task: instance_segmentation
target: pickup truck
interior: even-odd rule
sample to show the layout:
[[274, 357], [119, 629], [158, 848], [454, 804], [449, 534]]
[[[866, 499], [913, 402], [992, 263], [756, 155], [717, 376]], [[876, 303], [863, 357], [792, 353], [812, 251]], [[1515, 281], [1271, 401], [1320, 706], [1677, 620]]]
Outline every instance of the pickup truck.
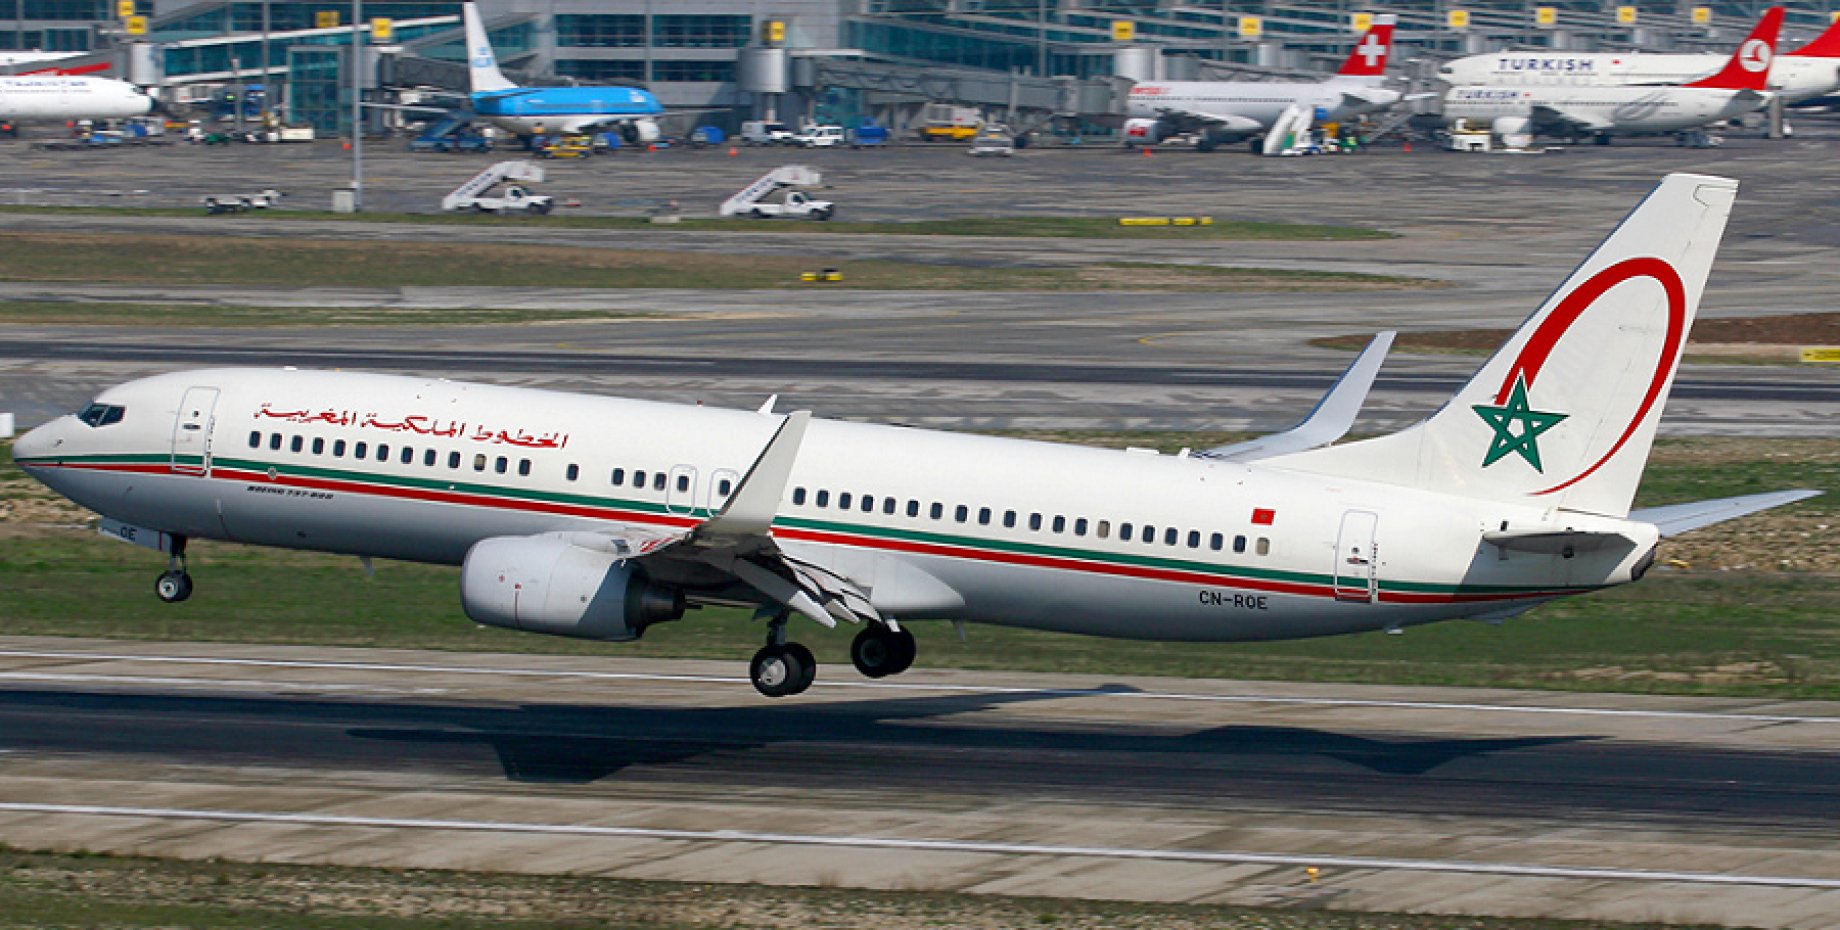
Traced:
[[532, 194], [523, 186], [515, 184], [507, 186], [502, 196], [480, 196], [458, 202], [454, 209], [469, 209], [478, 213], [509, 213], [522, 212], [541, 215], [550, 213], [553, 208], [553, 198], [547, 195]]
[[762, 201], [754, 203], [745, 214], [756, 219], [775, 218], [804, 218], [822, 221], [830, 219], [835, 211], [834, 203], [827, 201], [811, 199], [801, 191], [794, 190], [787, 193], [780, 202]]

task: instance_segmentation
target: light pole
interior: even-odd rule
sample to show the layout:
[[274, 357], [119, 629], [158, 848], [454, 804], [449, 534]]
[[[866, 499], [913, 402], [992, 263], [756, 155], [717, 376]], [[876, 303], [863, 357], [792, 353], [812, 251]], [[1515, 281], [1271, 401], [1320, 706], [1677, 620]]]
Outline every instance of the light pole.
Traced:
[[351, 59], [351, 105], [353, 162], [352, 171], [352, 212], [361, 212], [363, 208], [362, 116], [360, 72], [363, 66], [365, 46], [360, 31], [363, 12], [362, 0], [352, 0]]

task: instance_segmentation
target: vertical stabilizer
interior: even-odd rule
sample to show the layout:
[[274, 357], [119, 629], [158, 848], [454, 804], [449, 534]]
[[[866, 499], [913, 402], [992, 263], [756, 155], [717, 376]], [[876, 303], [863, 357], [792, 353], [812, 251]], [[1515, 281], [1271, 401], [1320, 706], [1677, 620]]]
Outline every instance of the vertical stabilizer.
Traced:
[[469, 2], [463, 4], [463, 16], [469, 66], [470, 89], [474, 93], [488, 92], [513, 89], [518, 86], [503, 75], [498, 66], [495, 55], [475, 3]]
[[1767, 89], [1767, 82], [1785, 12], [1782, 6], [1772, 6], [1763, 16], [1747, 38], [1739, 46], [1721, 70], [1710, 77], [1683, 85], [1689, 87], [1737, 90], [1763, 91]]
[[1313, 473], [1367, 479], [1463, 495], [1621, 517], [1627, 515], [1735, 196], [1735, 180], [1677, 173], [1666, 177], [1446, 406], [1424, 422], [1391, 436], [1267, 459], [1263, 464]]
[[1836, 19], [1828, 28], [1813, 40], [1800, 48], [1783, 54], [1795, 57], [1840, 58], [1840, 19]]
[[1396, 25], [1396, 16], [1392, 14], [1383, 14], [1375, 16], [1371, 26], [1353, 48], [1336, 74], [1335, 80], [1342, 81], [1356, 80], [1362, 83], [1377, 83], [1384, 79], [1388, 58], [1391, 50], [1392, 38]]

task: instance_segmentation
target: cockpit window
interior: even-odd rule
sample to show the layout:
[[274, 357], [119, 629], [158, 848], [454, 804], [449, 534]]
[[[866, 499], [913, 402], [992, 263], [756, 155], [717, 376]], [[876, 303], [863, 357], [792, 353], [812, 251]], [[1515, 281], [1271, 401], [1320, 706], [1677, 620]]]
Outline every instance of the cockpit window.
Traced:
[[78, 419], [92, 427], [101, 427], [121, 422], [125, 413], [125, 407], [92, 403], [78, 414]]

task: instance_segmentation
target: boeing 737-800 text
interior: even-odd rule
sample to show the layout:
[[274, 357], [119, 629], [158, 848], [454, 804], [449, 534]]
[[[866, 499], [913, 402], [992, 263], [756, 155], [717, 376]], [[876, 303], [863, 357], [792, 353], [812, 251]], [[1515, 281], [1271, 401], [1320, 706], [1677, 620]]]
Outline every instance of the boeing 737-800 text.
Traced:
[[1669, 175], [1446, 406], [1418, 426], [1380, 438], [1334, 445], [1353, 422], [1390, 338], [1379, 337], [1303, 424], [1287, 432], [1195, 454], [1159, 455], [818, 419], [806, 413], [728, 410], [376, 374], [252, 369], [182, 371], [105, 389], [85, 410], [38, 427], [16, 441], [14, 457], [32, 476], [104, 516], [103, 530], [171, 553], [159, 596], [182, 601], [193, 587], [183, 559], [192, 538], [461, 565], [459, 594], [466, 614], [482, 624], [595, 640], [626, 641], [698, 604], [752, 605], [767, 623], [767, 642], [751, 663], [754, 686], [771, 697], [804, 691], [817, 671], [809, 650], [786, 639], [789, 619], [860, 623], [853, 664], [873, 678], [904, 671], [916, 656], [908, 620], [951, 619], [1114, 637], [1190, 641], [1278, 639], [1380, 630], [1452, 618], [1509, 616], [1551, 599], [1635, 581], [1653, 562], [1658, 538], [1808, 496], [1797, 490], [1630, 513], [1630, 505], [1737, 189], [1730, 179]]

